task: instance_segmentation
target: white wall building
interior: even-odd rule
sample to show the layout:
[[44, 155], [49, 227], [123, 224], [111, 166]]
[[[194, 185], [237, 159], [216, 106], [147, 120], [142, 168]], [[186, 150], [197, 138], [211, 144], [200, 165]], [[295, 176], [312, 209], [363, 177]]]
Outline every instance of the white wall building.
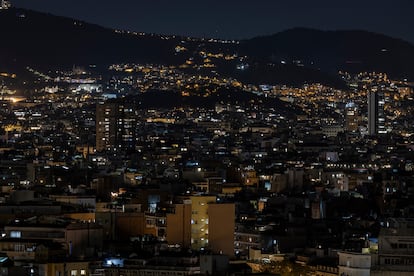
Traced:
[[369, 276], [371, 267], [371, 255], [366, 253], [344, 252], [338, 252], [339, 258], [339, 276]]

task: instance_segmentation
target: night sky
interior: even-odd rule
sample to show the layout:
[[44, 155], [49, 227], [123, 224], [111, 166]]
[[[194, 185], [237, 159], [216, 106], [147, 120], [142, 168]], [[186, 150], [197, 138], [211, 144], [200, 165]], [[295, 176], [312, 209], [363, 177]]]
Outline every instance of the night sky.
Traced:
[[350, 29], [360, 29], [380, 33], [407, 40], [414, 43], [414, 25], [412, 17], [414, 6], [414, 0], [294, 0], [213, 0], [207, 1], [193, 0], [28, 0], [11, 0], [15, 7], [27, 8], [59, 15], [71, 17], [113, 28], [162, 34], [173, 34], [203, 37], [234, 38], [238, 39], [270, 34], [294, 27], [307, 27], [325, 30]]

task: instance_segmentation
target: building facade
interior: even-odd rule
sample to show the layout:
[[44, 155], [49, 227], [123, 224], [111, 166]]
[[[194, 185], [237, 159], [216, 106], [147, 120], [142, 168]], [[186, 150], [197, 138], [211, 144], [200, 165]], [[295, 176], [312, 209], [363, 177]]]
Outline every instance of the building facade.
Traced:
[[210, 250], [216, 254], [224, 254], [230, 256], [234, 256], [234, 243], [235, 221], [235, 207], [234, 203], [216, 203], [216, 196], [192, 196], [188, 199], [191, 201], [191, 248], [197, 250]]
[[371, 256], [370, 254], [351, 252], [338, 252], [339, 258], [339, 276], [369, 276], [371, 268]]
[[387, 132], [385, 124], [385, 115], [384, 111], [385, 99], [384, 93], [382, 91], [374, 89], [368, 92], [368, 135], [374, 135], [383, 134]]
[[346, 131], [351, 132], [355, 132], [358, 130], [360, 117], [359, 115], [359, 111], [358, 107], [355, 103], [351, 102], [347, 104], [346, 103], [345, 112], [345, 127]]
[[99, 152], [107, 150], [108, 151], [124, 150], [134, 148], [135, 146], [135, 135], [136, 123], [135, 112], [131, 105], [115, 100], [113, 101], [101, 102], [96, 105], [96, 150]]
[[378, 264], [376, 267], [376, 275], [385, 275], [384, 272], [390, 272], [394, 273], [393, 275], [414, 275], [414, 219], [391, 218], [386, 221], [384, 226], [380, 231], [379, 237], [378, 260]]

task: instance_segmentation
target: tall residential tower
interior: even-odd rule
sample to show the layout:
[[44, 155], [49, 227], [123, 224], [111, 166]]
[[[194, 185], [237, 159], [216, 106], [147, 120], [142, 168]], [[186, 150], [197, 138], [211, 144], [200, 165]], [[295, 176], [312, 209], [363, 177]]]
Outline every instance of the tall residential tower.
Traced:
[[359, 110], [357, 105], [353, 102], [350, 102], [346, 104], [345, 111], [345, 130], [351, 132], [355, 132], [358, 130], [360, 117], [359, 114]]
[[111, 151], [131, 149], [135, 147], [135, 139], [136, 119], [134, 110], [130, 104], [123, 103], [122, 101], [115, 100], [113, 101], [109, 101], [102, 103], [98, 103], [96, 107], [96, 151], [103, 151], [107, 150]]
[[384, 111], [385, 99], [383, 91], [373, 89], [368, 92], [368, 134], [373, 135], [383, 134], [387, 132], [385, 125], [385, 115]]

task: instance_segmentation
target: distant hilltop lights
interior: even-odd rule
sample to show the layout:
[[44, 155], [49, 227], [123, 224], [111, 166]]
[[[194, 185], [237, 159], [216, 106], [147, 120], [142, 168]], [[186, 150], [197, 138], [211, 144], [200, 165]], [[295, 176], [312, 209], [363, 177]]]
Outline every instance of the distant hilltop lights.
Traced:
[[7, 0], [1, 0], [0, 10], [1, 9], [9, 9], [11, 6], [11, 2]]

